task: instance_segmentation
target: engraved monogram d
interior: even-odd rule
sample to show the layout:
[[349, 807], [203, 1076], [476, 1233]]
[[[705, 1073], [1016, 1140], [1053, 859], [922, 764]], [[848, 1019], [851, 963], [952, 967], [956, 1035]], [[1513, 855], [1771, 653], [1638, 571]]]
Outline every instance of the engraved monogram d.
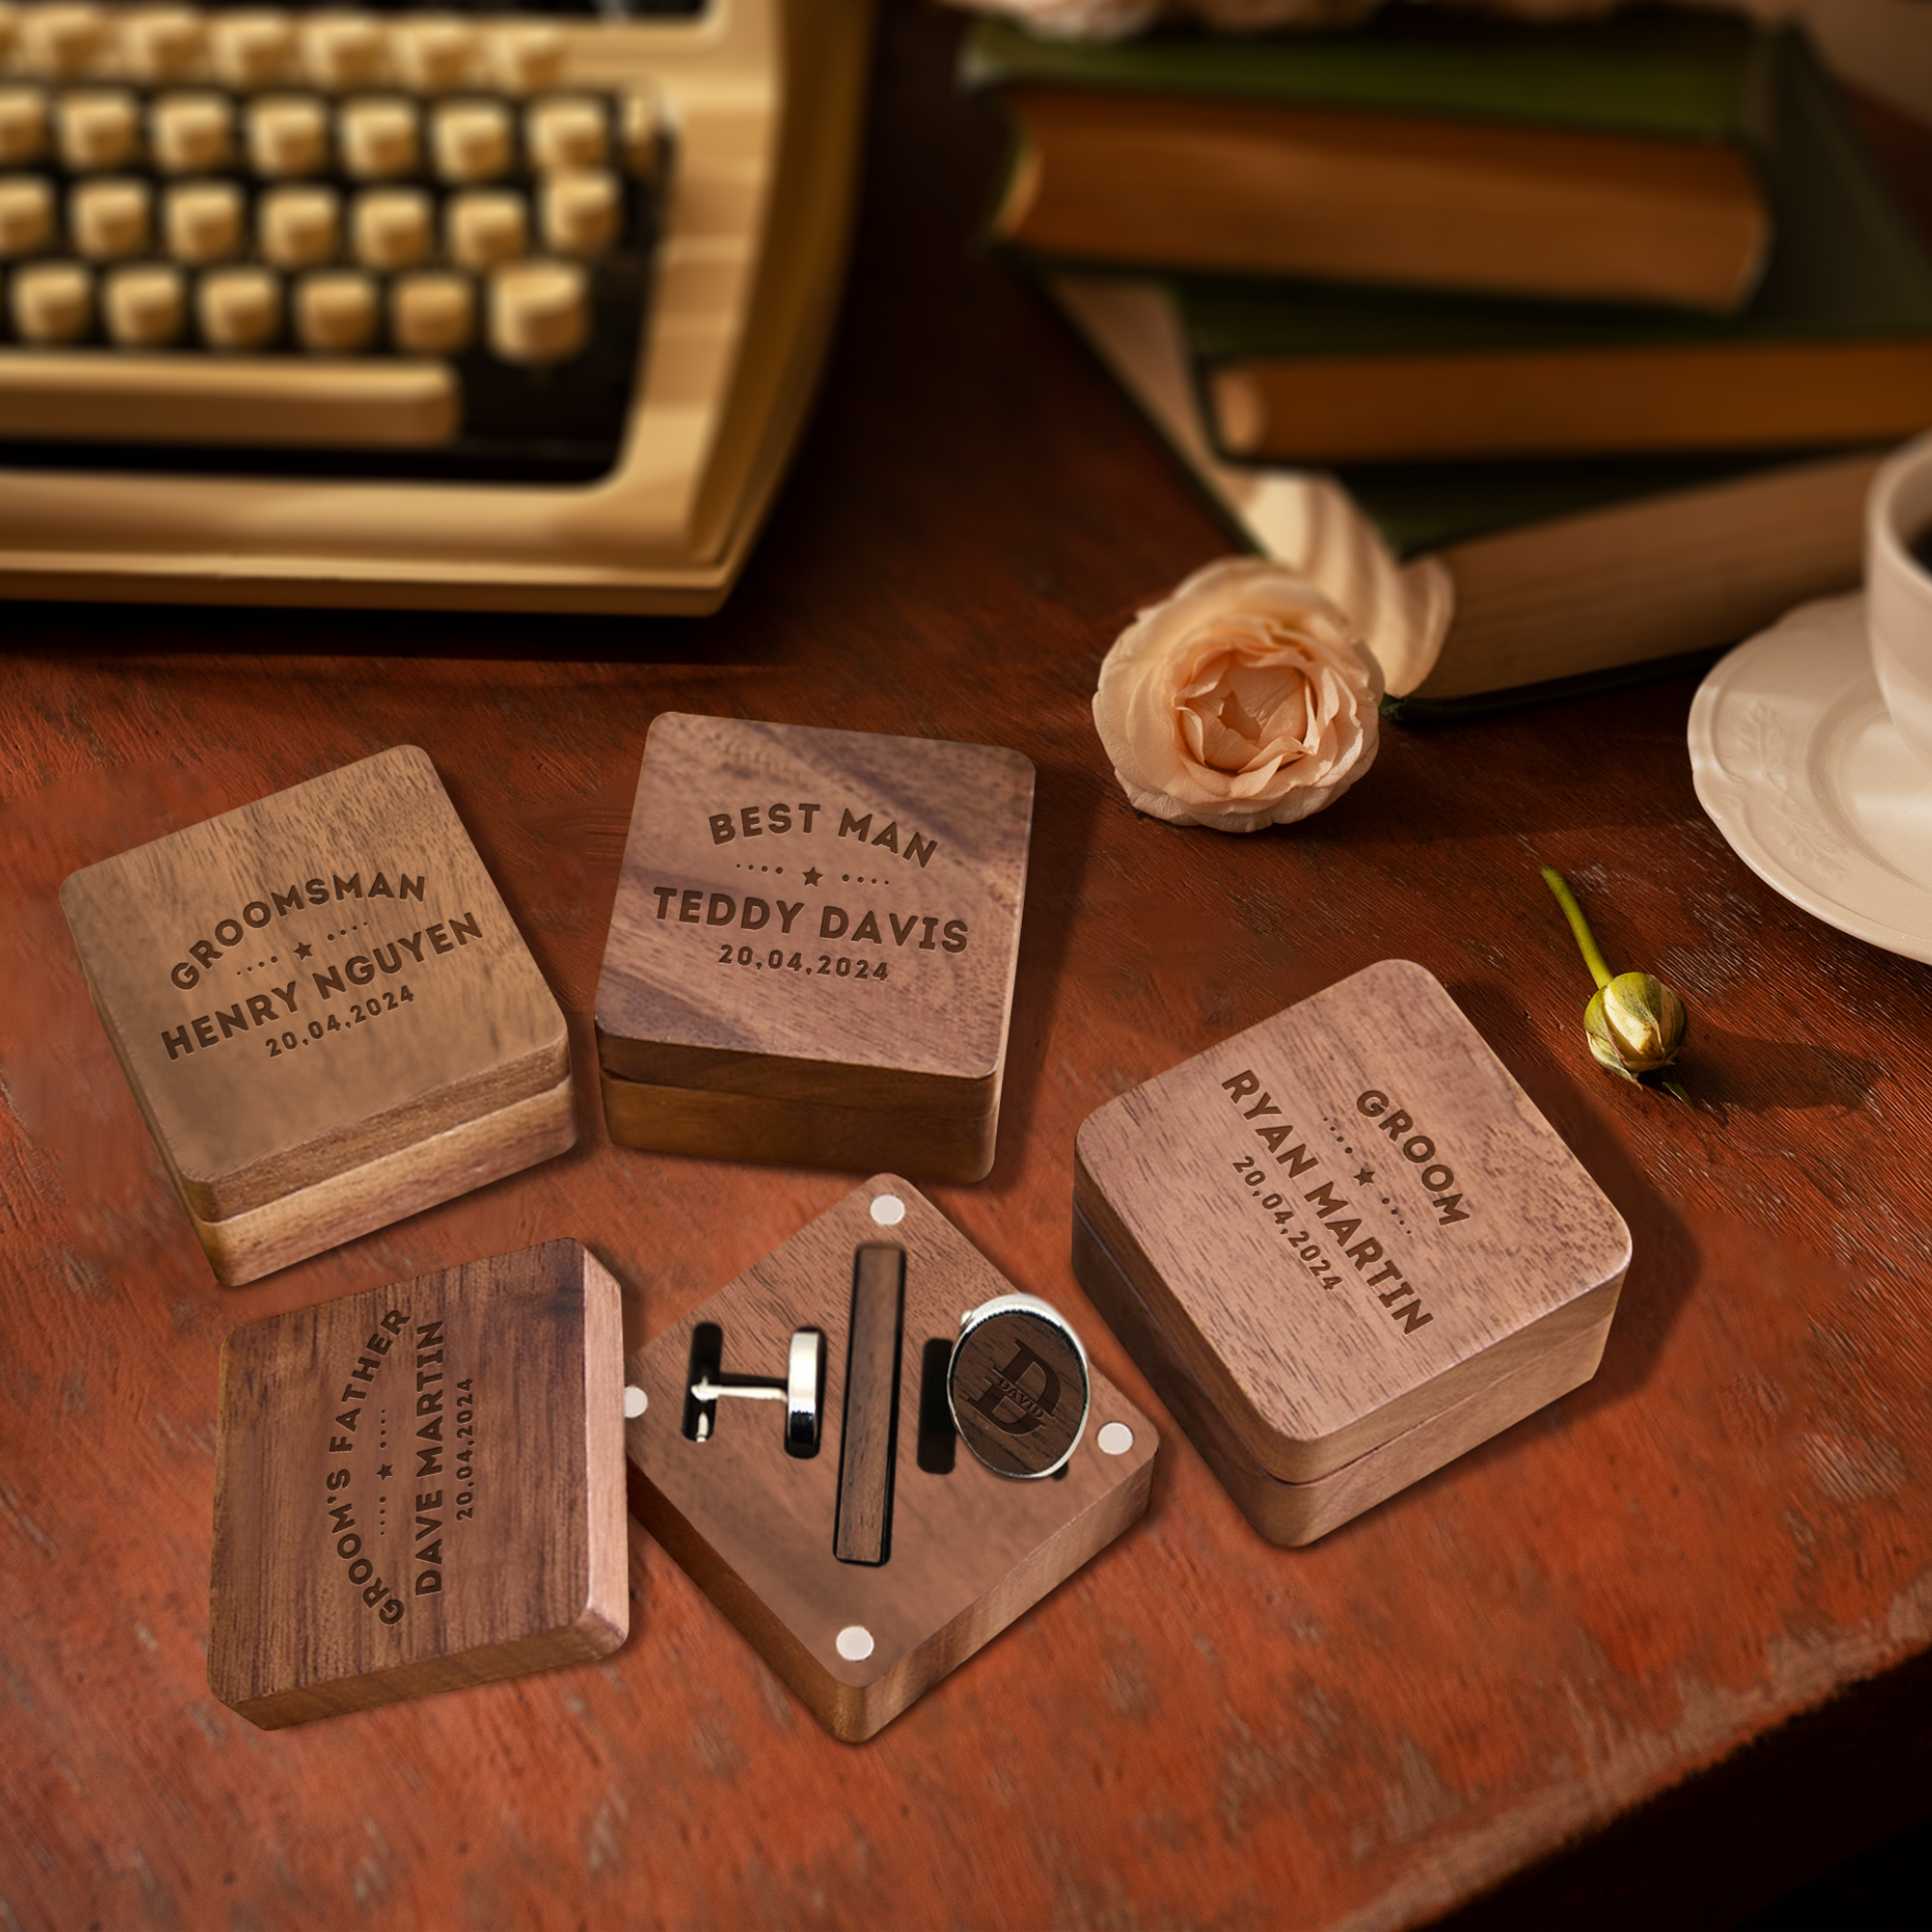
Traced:
[[[1016, 1344], [1013, 1356], [1003, 1370], [996, 1370], [986, 1389], [967, 1405], [1007, 1435], [1017, 1436], [1029, 1435], [1055, 1415], [1062, 1389], [1062, 1378], [1024, 1344]], [[1023, 1386], [1020, 1379], [1030, 1368], [1038, 1368], [1043, 1378], [1037, 1396]], [[996, 1413], [1002, 1403], [1010, 1403], [1019, 1414], [1010, 1421]]]

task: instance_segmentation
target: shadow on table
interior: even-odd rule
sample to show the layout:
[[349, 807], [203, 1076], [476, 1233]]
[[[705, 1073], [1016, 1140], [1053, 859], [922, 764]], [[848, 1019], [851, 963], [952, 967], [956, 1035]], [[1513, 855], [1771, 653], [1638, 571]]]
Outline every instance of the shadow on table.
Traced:
[[1694, 1017], [1681, 1068], [1686, 1086], [1702, 1109], [1709, 1111], [1720, 1126], [1730, 1110], [1752, 1113], [1832, 1107], [1857, 1111], [1864, 1104], [1882, 1070], [1876, 1063], [1860, 1056], [1834, 1052], [1800, 1041], [1774, 1040], [1711, 1025]]
[[[1544, 1062], [1514, 1053], [1508, 1043], [1517, 1036], [1520, 1006], [1502, 986], [1486, 981], [1452, 982], [1449, 992], [1615, 1207], [1631, 1232], [1633, 1257], [1600, 1369], [1592, 1380], [1561, 1399], [1568, 1416], [1578, 1417], [1630, 1397], [1647, 1381], [1698, 1278], [1700, 1250], [1684, 1220], [1638, 1168], [1617, 1134], [1570, 1079]], [[1463, 1468], [1478, 1458], [1511, 1453], [1509, 1432], [1462, 1460]]]
[[1092, 855], [1094, 830], [1103, 799], [1091, 772], [1079, 766], [1037, 763], [1032, 842], [995, 1165], [978, 1190], [1001, 1196], [1020, 1183], [1034, 1135], [1039, 1130], [1037, 1095], [1044, 1071], [1055, 1009], [1054, 988], [1062, 974], [1081, 901], [1081, 884]]
[[1800, 1928], [1857, 1926], [1882, 1932], [1927, 1923], [1926, 1855], [1932, 1844], [1925, 1794], [1932, 1789], [1932, 1733], [1920, 1719], [1932, 1694], [1932, 1656], [1921, 1655], [1783, 1723], [1672, 1792], [1550, 1856], [1432, 1923], [1429, 1932], [1622, 1932], [1631, 1927], [1740, 1927], [1742, 1932], [1799, 1932]]
[[91, 661], [119, 657], [236, 656], [393, 658], [422, 660], [621, 664], [759, 664], [776, 655], [755, 627], [696, 617], [473, 611], [23, 602], [7, 607], [10, 655], [62, 658], [78, 649]]

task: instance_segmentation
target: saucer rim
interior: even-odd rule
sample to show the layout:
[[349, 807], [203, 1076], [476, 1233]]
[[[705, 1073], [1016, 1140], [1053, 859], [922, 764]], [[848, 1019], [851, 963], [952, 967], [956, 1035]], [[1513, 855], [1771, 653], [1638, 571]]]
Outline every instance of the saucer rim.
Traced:
[[[1809, 781], [1818, 730], [1844, 700], [1868, 684], [1876, 700], [1878, 688], [1864, 641], [1865, 595], [1861, 591], [1804, 603], [1726, 654], [1706, 675], [1692, 701], [1687, 733], [1695, 794], [1706, 815], [1738, 857], [1779, 895], [1836, 930], [1898, 955], [1932, 965], [1932, 890], [1896, 874], [1883, 889], [1889, 918], [1871, 909], [1868, 893], [1875, 860], [1856, 844], [1845, 852], [1858, 866], [1848, 885], [1830, 890], [1768, 845], [1751, 823], [1748, 805], [1770, 787], [1728, 769], [1718, 754], [1718, 736], [1728, 704], [1752, 694], [1754, 673], [1768, 659], [1804, 650], [1809, 689], [1781, 691], [1787, 702], [1796, 696], [1804, 703], [1803, 737], [1790, 763], [1796, 791], [1835, 835], [1843, 819], [1834, 802], [1823, 799]], [[1856, 632], [1858, 650], [1825, 657], [1816, 650], [1821, 637]], [[1921, 902], [1922, 922], [1908, 925], [1897, 923], [1900, 895], [1914, 895]]]

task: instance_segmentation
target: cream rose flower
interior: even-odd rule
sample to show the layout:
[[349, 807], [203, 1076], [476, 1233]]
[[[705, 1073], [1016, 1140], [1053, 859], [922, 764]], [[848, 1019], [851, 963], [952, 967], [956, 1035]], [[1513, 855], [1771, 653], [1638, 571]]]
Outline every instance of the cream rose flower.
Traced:
[[1142, 611], [1104, 659], [1093, 703], [1096, 728], [1120, 781], [1135, 808], [1173, 823], [1245, 833], [1299, 819], [1328, 805], [1367, 771], [1375, 758], [1383, 673], [1340, 609], [1305, 579], [1277, 562], [1229, 557], [1196, 572], [1163, 602]]
[[[1009, 15], [1044, 38], [1103, 42], [1131, 38], [1159, 22], [1193, 17], [1214, 32], [1249, 35], [1281, 29], [1326, 30], [1354, 26], [1378, 11], [1386, 0], [951, 0], [971, 11]], [[1614, 12], [1624, 0], [1423, 0], [1427, 4], [1544, 20], [1589, 18]]]
[[1130, 38], [1144, 31], [1165, 13], [1164, 0], [951, 0], [968, 11], [1008, 15], [1044, 39], [1111, 42]]

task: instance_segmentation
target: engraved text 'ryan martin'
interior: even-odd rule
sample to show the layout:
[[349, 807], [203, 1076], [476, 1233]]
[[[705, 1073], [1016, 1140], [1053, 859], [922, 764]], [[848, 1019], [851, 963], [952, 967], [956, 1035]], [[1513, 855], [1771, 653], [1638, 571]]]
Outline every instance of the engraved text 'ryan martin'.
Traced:
[[[1282, 1113], [1252, 1069], [1245, 1069], [1220, 1082], [1237, 1107], [1251, 1096], [1260, 1095], [1241, 1112], [1273, 1157], [1270, 1164], [1250, 1153], [1235, 1164], [1264, 1209], [1271, 1212], [1278, 1232], [1291, 1241], [1291, 1252], [1326, 1291], [1341, 1286], [1347, 1262], [1408, 1335], [1435, 1319], [1421, 1299], [1421, 1291], [1408, 1280], [1376, 1235], [1362, 1235], [1363, 1215], [1350, 1212], [1350, 1198], [1336, 1194], [1333, 1181], [1324, 1179], [1300, 1195], [1305, 1206], [1293, 1205], [1282, 1192], [1263, 1193], [1269, 1180], [1268, 1165], [1287, 1167], [1287, 1176], [1277, 1186], [1296, 1180], [1320, 1165], [1320, 1156], [1309, 1152], [1305, 1138], [1293, 1146], [1293, 1125], [1264, 1118]], [[1456, 1207], [1442, 1220], [1468, 1218]], [[1332, 1262], [1325, 1249], [1333, 1248], [1342, 1258]], [[1366, 1115], [1380, 1111], [1357, 1102]], [[1365, 1272], [1379, 1262], [1377, 1273]]]

